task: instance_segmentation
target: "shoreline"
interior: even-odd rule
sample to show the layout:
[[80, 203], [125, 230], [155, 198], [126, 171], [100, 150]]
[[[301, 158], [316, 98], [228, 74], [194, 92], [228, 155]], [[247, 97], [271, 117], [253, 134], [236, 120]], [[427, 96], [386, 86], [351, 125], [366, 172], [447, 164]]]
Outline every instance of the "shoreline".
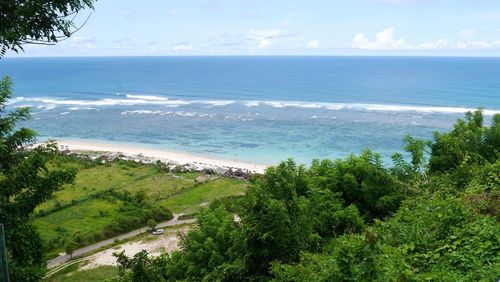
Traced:
[[158, 160], [165, 163], [173, 163], [181, 165], [222, 168], [228, 169], [232, 168], [246, 170], [252, 173], [257, 173], [262, 174], [269, 165], [258, 164], [235, 160], [205, 156], [165, 149], [157, 149], [126, 144], [122, 144], [103, 141], [88, 140], [54, 139], [60, 148], [74, 152], [82, 151], [105, 152], [124, 155], [131, 158], [138, 157], [144, 157], [156, 161]]

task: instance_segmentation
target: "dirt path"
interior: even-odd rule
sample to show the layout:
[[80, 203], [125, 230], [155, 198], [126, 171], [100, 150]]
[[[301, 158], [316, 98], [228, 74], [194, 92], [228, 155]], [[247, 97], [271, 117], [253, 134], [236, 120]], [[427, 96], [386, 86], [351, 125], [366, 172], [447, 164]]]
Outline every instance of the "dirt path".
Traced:
[[[122, 240], [139, 235], [148, 231], [149, 229], [148, 227], [144, 227], [115, 237], [102, 241], [98, 242], [94, 244], [75, 250], [72, 257], [78, 257], [97, 250], [101, 248], [112, 244], [116, 240]], [[167, 227], [191, 223], [195, 222], [197, 220], [193, 219], [179, 220], [176, 214], [173, 219], [169, 221], [163, 222], [158, 224], [157, 227]], [[53, 268], [66, 262], [70, 260], [70, 256], [66, 254], [57, 257], [48, 261], [48, 269]]]
[[124, 251], [127, 256], [131, 257], [143, 250], [147, 250], [150, 256], [158, 256], [165, 252], [169, 254], [178, 249], [179, 239], [177, 235], [178, 232], [187, 233], [189, 229], [189, 225], [171, 230], [169, 230], [164, 234], [153, 237], [145, 240], [128, 242], [109, 249], [104, 250], [85, 258], [85, 265], [79, 269], [82, 270], [86, 270], [106, 265], [113, 266], [117, 266], [116, 262], [117, 258], [113, 256], [113, 253], [118, 253]]

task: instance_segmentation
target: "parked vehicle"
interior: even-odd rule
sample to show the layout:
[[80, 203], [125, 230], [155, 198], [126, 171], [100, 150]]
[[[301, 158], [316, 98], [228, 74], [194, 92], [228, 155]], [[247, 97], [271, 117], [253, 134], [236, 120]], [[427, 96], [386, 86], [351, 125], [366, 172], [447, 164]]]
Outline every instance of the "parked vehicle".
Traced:
[[164, 234], [164, 229], [160, 229], [162, 228], [158, 229], [157, 229], [152, 232], [153, 235], [159, 235]]

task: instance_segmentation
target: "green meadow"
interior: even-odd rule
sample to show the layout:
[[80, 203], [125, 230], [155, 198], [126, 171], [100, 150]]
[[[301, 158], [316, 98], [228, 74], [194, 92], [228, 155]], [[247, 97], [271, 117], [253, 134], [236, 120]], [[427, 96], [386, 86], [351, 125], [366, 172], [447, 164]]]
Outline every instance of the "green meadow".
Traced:
[[93, 269], [85, 270], [78, 270], [79, 264], [75, 264], [68, 267], [59, 273], [49, 278], [42, 280], [49, 282], [82, 282], [103, 281], [103, 280], [116, 278], [118, 276], [118, 272], [117, 267], [109, 266], [101, 266]]
[[173, 213], [191, 214], [196, 213], [211, 201], [218, 198], [241, 195], [247, 190], [248, 182], [221, 176], [212, 176], [202, 183], [195, 181], [199, 173], [170, 173], [156, 165], [150, 165], [140, 164], [129, 161], [117, 161], [104, 163], [71, 157], [61, 156], [54, 162], [54, 166], [61, 166], [72, 167], [78, 171], [74, 184], [66, 185], [49, 200], [37, 207], [32, 222], [37, 227], [49, 250], [49, 258], [64, 250], [63, 245], [72, 239], [78, 246], [84, 246], [144, 226], [149, 219], [159, 222], [171, 219]]

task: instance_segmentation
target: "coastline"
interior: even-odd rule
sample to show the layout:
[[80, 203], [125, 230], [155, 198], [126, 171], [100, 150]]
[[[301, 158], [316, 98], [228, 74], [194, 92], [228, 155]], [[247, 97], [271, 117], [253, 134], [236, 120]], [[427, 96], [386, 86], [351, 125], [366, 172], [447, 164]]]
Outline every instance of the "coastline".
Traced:
[[179, 165], [202, 166], [208, 167], [229, 168], [246, 170], [253, 173], [263, 173], [269, 165], [258, 164], [235, 160], [192, 154], [193, 153], [182, 152], [165, 149], [157, 149], [126, 144], [113, 143], [104, 141], [85, 140], [55, 139], [56, 142], [60, 148], [74, 152], [83, 151], [106, 152], [120, 154], [133, 158], [139, 156], [145, 157], [157, 161], [168, 163], [174, 163]]

